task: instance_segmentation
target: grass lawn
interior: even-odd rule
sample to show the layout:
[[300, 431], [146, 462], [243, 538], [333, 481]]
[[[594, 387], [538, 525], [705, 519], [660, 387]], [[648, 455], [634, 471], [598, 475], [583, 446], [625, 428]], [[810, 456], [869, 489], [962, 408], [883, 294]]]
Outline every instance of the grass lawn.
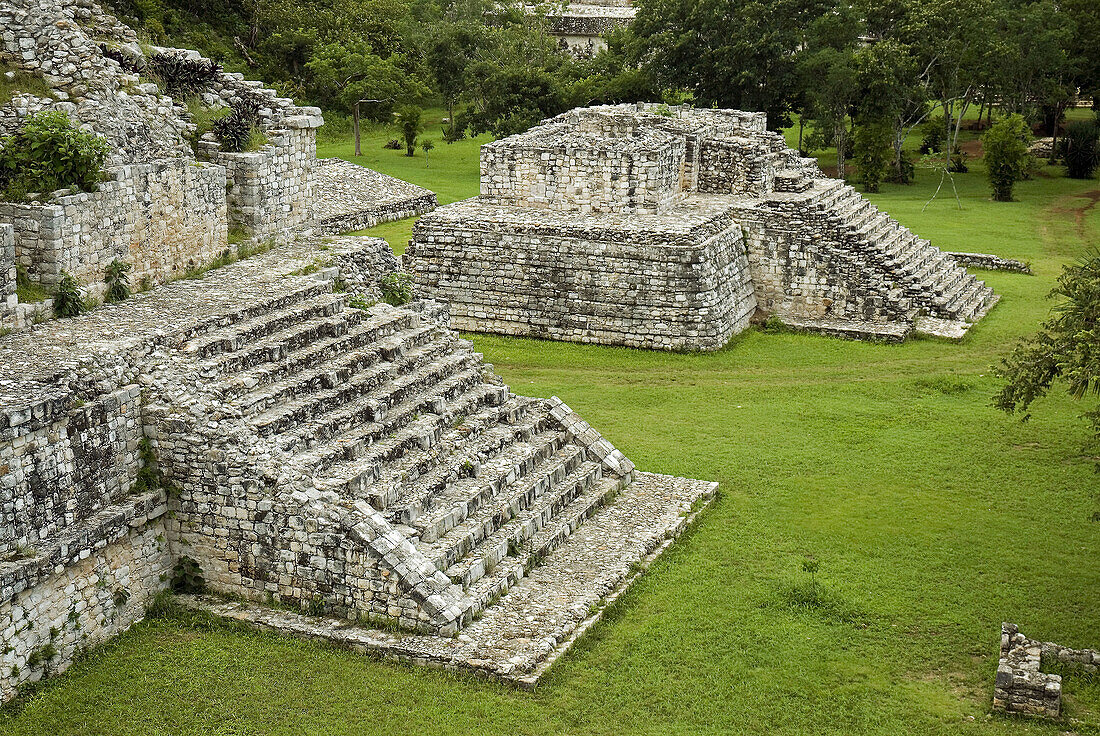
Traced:
[[[1016, 621], [1029, 636], [1079, 647], [1100, 647], [1100, 524], [1090, 519], [1100, 507], [1100, 478], [1082, 449], [1088, 437], [1077, 406], [1059, 390], [1036, 406], [1034, 419], [1026, 425], [989, 407], [998, 384], [989, 367], [1050, 312], [1045, 296], [1061, 268], [1100, 236], [1095, 195], [1100, 183], [1064, 180], [1054, 168], [1019, 187], [1015, 203], [991, 203], [979, 164], [956, 178], [963, 209], [946, 190], [922, 211], [938, 179], [925, 170], [913, 187], [887, 186], [874, 202], [945, 249], [990, 252], [1031, 261], [1036, 275], [985, 274], [1003, 299], [960, 345], [930, 339], [882, 346], [806, 335], [748, 332], [714, 355], [682, 355], [475, 335], [476, 345], [518, 393], [561, 396], [645, 470], [720, 480], [722, 493], [711, 510], [530, 693], [464, 676], [381, 663], [324, 645], [165, 618], [145, 621], [0, 718], [0, 734], [25, 734], [581, 734], [1100, 734], [1100, 678], [1066, 678], [1066, 723], [1032, 723], [988, 715], [1002, 620]], [[373, 144], [389, 133], [367, 138], [363, 163], [441, 191], [441, 202], [475, 192], [477, 185], [476, 144], [437, 145], [430, 168]], [[818, 580], [830, 604], [817, 609], [789, 605], [789, 586], [806, 581], [800, 565], [808, 555], [821, 562]], [[407, 239], [408, 222], [375, 230]], [[321, 155], [343, 154], [346, 146], [323, 146]]]

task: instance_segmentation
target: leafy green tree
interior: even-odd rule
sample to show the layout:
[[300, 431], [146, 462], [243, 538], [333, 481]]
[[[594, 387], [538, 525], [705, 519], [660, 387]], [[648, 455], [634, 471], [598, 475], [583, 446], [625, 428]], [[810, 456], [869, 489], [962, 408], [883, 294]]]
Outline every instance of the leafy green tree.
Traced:
[[1030, 130], [1021, 115], [1013, 114], [1003, 118], [993, 125], [982, 138], [989, 178], [995, 201], [1012, 201], [1013, 186], [1026, 175], [1030, 159], [1028, 144], [1031, 137]]
[[850, 49], [839, 50], [827, 47], [804, 57], [801, 70], [808, 84], [807, 109], [817, 129], [830, 132], [831, 140], [836, 149], [837, 174], [841, 178], [846, 177], [845, 164], [849, 151], [849, 115], [859, 95], [859, 86], [854, 51]]
[[892, 160], [891, 142], [892, 132], [889, 122], [882, 120], [869, 120], [856, 123], [854, 134], [854, 152], [858, 170], [859, 180], [866, 192], [878, 192], [882, 181], [885, 177]]
[[468, 21], [441, 23], [429, 42], [425, 60], [435, 81], [435, 86], [447, 107], [451, 134], [454, 135], [456, 122], [455, 109], [459, 101], [470, 85], [469, 70], [477, 58], [479, 48], [484, 41], [485, 32], [483, 23]]
[[393, 54], [383, 59], [363, 43], [354, 44], [329, 43], [317, 48], [314, 56], [305, 64], [312, 76], [314, 86], [320, 90], [320, 101], [328, 107], [338, 106], [342, 109], [350, 111], [360, 99], [382, 101], [363, 107], [363, 115], [376, 121], [388, 120], [397, 104], [419, 102], [429, 97], [430, 90], [419, 77], [406, 71], [406, 60], [402, 54]]
[[797, 56], [805, 41], [806, 29], [833, 4], [825, 0], [641, 0], [632, 30], [647, 51], [643, 61], [664, 85], [690, 91], [698, 104], [767, 112], [769, 127], [776, 129], [789, 125], [791, 112], [799, 97], [799, 74]]
[[545, 118], [563, 111], [565, 107], [564, 95], [559, 81], [551, 72], [540, 68], [511, 66], [502, 68], [494, 64], [483, 62], [476, 65], [475, 74], [479, 81], [473, 93], [473, 105], [467, 116], [471, 131], [475, 134], [489, 132], [496, 136], [501, 137], [525, 131]]
[[[993, 400], [994, 406], [1009, 413], [1021, 412], [1025, 421], [1030, 418], [1029, 409], [1036, 400], [1046, 395], [1056, 382], [1065, 384], [1071, 396], [1078, 400], [1100, 395], [1100, 263], [1100, 253], [1092, 252], [1080, 264], [1065, 266], [1057, 284], [1050, 296], [1061, 300], [1051, 318], [1046, 321], [1034, 337], [1021, 341], [1009, 356], [1005, 357], [996, 372], [1007, 382]], [[1095, 442], [1100, 442], [1100, 405], [1085, 411], [1084, 417], [1090, 422]]]

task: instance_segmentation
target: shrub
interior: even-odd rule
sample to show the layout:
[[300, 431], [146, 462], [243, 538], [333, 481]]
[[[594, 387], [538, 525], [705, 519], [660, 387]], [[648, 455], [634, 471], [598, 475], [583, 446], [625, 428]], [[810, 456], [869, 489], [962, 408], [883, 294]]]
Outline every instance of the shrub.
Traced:
[[402, 147], [402, 142], [398, 139], [392, 139], [383, 145], [383, 148], [389, 150], [400, 150]]
[[1016, 182], [1023, 178], [1028, 168], [1030, 155], [1028, 149], [1031, 133], [1022, 116], [1013, 114], [999, 120], [986, 132], [982, 138], [990, 183], [995, 201], [1011, 201], [1013, 188]]
[[28, 192], [50, 192], [60, 188], [73, 187], [88, 191], [94, 190], [100, 178], [100, 170], [110, 150], [109, 143], [93, 134], [75, 129], [65, 113], [58, 111], [44, 111], [29, 116], [20, 130], [15, 135], [0, 139], [0, 198], [12, 201], [22, 200]]
[[911, 154], [903, 151], [900, 159], [892, 161], [887, 171], [885, 180], [892, 183], [901, 184], [911, 184], [915, 178], [915, 166]]
[[380, 291], [385, 302], [392, 305], [403, 305], [412, 300], [412, 280], [409, 274], [401, 272], [393, 272], [382, 277], [379, 282]]
[[925, 155], [942, 151], [946, 138], [945, 121], [943, 116], [936, 116], [930, 118], [920, 125], [920, 129], [922, 136], [922, 140], [920, 148], [920, 153]]
[[131, 293], [128, 275], [132, 268], [131, 264], [115, 259], [106, 267], [104, 280], [107, 287], [105, 296], [108, 301], [122, 301], [129, 297]]
[[1100, 161], [1100, 126], [1094, 121], [1079, 121], [1068, 126], [1062, 142], [1062, 151], [1067, 171], [1067, 177], [1078, 179], [1091, 179]]
[[75, 317], [87, 311], [87, 306], [82, 295], [79, 282], [68, 273], [64, 273], [54, 296], [54, 311], [57, 317]]
[[892, 158], [892, 150], [890, 144], [892, 131], [888, 124], [877, 121], [857, 125], [854, 134], [854, 157], [858, 167], [859, 180], [866, 192], [878, 192], [880, 184], [885, 177]]
[[215, 135], [221, 142], [224, 150], [228, 152], [240, 152], [250, 150], [254, 150], [263, 144], [263, 134], [256, 129], [259, 118], [260, 104], [258, 100], [245, 97], [232, 104], [229, 114], [212, 121], [212, 129]]

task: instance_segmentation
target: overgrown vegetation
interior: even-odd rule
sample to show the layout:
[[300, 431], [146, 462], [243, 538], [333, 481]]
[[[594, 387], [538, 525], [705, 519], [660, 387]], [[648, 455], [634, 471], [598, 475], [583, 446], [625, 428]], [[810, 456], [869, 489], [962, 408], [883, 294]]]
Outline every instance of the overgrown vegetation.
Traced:
[[408, 273], [400, 272], [394, 272], [384, 275], [379, 281], [379, 286], [384, 302], [393, 305], [403, 305], [412, 300], [412, 278]]
[[89, 310], [89, 306], [86, 301], [79, 281], [69, 273], [64, 272], [56, 288], [53, 305], [54, 312], [57, 317], [75, 317]]
[[206, 588], [205, 578], [197, 561], [188, 556], [182, 556], [173, 567], [170, 585], [173, 592], [184, 594], [199, 594], [204, 592]]
[[100, 171], [111, 149], [106, 141], [94, 134], [76, 129], [65, 113], [58, 111], [44, 111], [30, 115], [16, 134], [0, 139], [0, 198], [9, 201], [22, 201], [30, 192], [47, 193], [61, 188], [74, 187], [86, 191], [94, 191], [100, 179]]
[[1068, 126], [1063, 143], [1062, 155], [1066, 165], [1067, 175], [1072, 178], [1081, 179], [1092, 179], [1100, 162], [1100, 127], [1096, 120], [1090, 121], [1077, 121]]
[[7, 62], [0, 60], [0, 104], [10, 102], [16, 93], [23, 93], [45, 98], [51, 97], [51, 91], [44, 78], [14, 66]]
[[132, 265], [115, 259], [104, 270], [104, 281], [106, 285], [105, 298], [111, 302], [123, 301], [129, 297], [131, 293], [129, 282], [129, 273], [132, 269]]

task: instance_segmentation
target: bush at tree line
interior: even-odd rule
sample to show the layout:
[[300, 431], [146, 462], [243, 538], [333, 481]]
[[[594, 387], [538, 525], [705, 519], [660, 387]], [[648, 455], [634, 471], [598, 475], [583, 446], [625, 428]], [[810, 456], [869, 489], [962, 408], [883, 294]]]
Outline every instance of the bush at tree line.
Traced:
[[1028, 147], [1031, 137], [1029, 128], [1022, 115], [1014, 114], [997, 121], [985, 134], [982, 139], [990, 183], [995, 201], [1011, 201], [1014, 184], [1025, 177], [1029, 168], [1030, 158]]
[[1062, 144], [1062, 152], [1067, 170], [1067, 177], [1079, 179], [1091, 179], [1100, 161], [1100, 126], [1094, 121], [1080, 121], [1072, 124], [1067, 128]]

